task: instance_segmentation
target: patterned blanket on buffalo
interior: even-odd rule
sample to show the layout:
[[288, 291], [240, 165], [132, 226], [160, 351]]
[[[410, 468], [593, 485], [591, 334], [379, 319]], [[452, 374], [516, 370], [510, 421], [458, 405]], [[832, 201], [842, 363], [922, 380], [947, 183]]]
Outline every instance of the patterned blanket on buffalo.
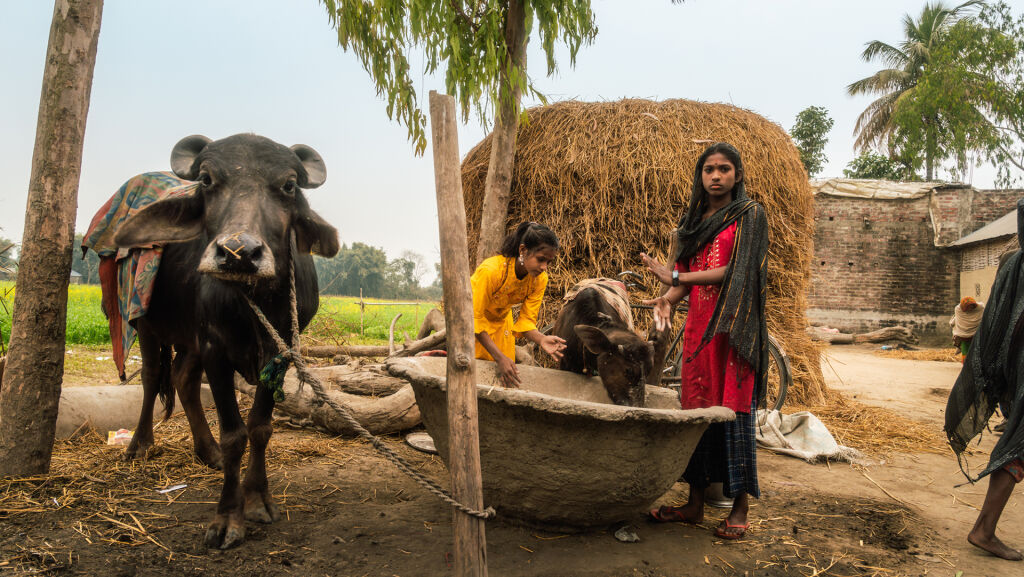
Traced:
[[99, 210], [92, 220], [82, 242], [83, 253], [90, 248], [100, 256], [99, 272], [102, 292], [102, 306], [108, 320], [113, 356], [120, 378], [125, 380], [125, 361], [136, 337], [133, 321], [145, 314], [148, 309], [163, 247], [157, 245], [130, 249], [117, 247], [113, 240], [121, 225], [130, 217], [146, 206], [169, 195], [193, 194], [197, 185], [180, 179], [167, 172], [152, 172], [139, 175], [126, 182]]
[[625, 284], [617, 280], [603, 277], [586, 279], [580, 281], [566, 292], [563, 298], [563, 302], [571, 302], [583, 289], [592, 288], [596, 289], [618, 314], [620, 321], [624, 323], [629, 330], [634, 330], [634, 324], [627, 291]]

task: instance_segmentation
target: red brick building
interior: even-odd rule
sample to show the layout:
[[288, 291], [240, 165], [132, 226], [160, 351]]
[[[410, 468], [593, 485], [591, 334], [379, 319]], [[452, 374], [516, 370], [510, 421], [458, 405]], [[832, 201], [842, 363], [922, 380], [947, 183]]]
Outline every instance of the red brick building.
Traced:
[[810, 323], [840, 328], [845, 332], [863, 332], [887, 326], [903, 325], [926, 337], [946, 336], [948, 318], [961, 295], [959, 272], [961, 261], [960, 251], [950, 246], [959, 239], [1006, 214], [1024, 194], [1024, 190], [977, 190], [967, 185], [936, 183], [899, 183], [871, 180], [834, 179], [811, 183], [815, 198], [815, 253], [807, 314]]

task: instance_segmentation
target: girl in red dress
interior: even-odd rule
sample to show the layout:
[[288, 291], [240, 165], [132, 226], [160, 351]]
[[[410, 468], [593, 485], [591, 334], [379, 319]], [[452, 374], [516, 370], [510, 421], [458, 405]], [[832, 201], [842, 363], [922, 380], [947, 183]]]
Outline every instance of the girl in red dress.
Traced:
[[708, 426], [683, 476], [690, 487], [688, 503], [681, 507], [664, 507], [650, 512], [654, 521], [702, 522], [704, 511], [704, 489], [712, 482], [722, 482], [725, 495], [734, 499], [731, 512], [714, 531], [719, 538], [734, 539], [742, 537], [748, 527], [749, 496], [759, 497], [756, 467], [755, 413], [757, 401], [764, 393], [767, 358], [767, 332], [765, 320], [767, 225], [763, 208], [746, 195], [742, 161], [738, 151], [728, 143], [717, 143], [708, 148], [697, 161], [690, 204], [678, 230], [676, 263], [672, 270], [644, 254], [640, 255], [650, 271], [671, 288], [662, 296], [645, 303], [653, 305], [656, 329], [668, 330], [673, 307], [688, 294], [689, 311], [684, 332], [681, 396], [682, 409], [724, 406], [736, 411], [736, 421]]

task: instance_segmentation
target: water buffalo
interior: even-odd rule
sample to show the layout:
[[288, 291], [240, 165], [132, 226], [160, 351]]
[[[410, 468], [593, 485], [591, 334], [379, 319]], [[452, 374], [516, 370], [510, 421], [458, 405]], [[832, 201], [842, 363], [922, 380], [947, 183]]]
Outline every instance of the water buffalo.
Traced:
[[[136, 321], [143, 364], [143, 384], [151, 400], [161, 381], [171, 381], [187, 411], [196, 409], [201, 373], [207, 374], [219, 417], [224, 484], [215, 516], [205, 535], [206, 546], [227, 548], [245, 541], [245, 518], [270, 523], [279, 517], [267, 485], [265, 453], [272, 431], [273, 392], [259, 385], [247, 423], [243, 422], [236, 401], [233, 376], [236, 371], [256, 386], [260, 371], [279, 351], [247, 303], [247, 297], [256, 303], [286, 342], [291, 339], [290, 276], [294, 269], [298, 324], [304, 328], [318, 310], [318, 287], [311, 252], [332, 258], [339, 249], [337, 231], [311, 209], [301, 189], [319, 187], [326, 179], [325, 165], [318, 153], [306, 145], [284, 146], [258, 135], [242, 134], [215, 141], [202, 136], [187, 136], [174, 146], [170, 160], [175, 176], [198, 183], [191, 194], [170, 195], [136, 212], [121, 225], [113, 241], [120, 247], [164, 246], [147, 313]], [[189, 416], [198, 452], [214, 442], [200, 410], [198, 417]], [[251, 440], [249, 461], [244, 480], [239, 484], [240, 459]], [[169, 352], [172, 345], [176, 354], [172, 363]]]
[[560, 369], [585, 374], [599, 375], [612, 401], [617, 405], [644, 406], [646, 377], [653, 369], [653, 345], [633, 332], [633, 324], [625, 288], [620, 282], [610, 279], [588, 279], [579, 283], [566, 294], [566, 302], [559, 314], [552, 333], [566, 340], [566, 348], [560, 364]]

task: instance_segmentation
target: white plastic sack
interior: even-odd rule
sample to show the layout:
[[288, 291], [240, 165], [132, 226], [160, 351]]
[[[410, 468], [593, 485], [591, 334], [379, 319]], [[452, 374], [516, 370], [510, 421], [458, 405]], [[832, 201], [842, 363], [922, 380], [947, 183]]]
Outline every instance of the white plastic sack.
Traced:
[[776, 410], [767, 411], [759, 410], [757, 416], [756, 438], [759, 445], [770, 450], [802, 459], [812, 463], [822, 461], [826, 459], [839, 461], [858, 462], [864, 458], [856, 449], [839, 445], [823, 423], [812, 413], [803, 411], [788, 415], [783, 414]]

